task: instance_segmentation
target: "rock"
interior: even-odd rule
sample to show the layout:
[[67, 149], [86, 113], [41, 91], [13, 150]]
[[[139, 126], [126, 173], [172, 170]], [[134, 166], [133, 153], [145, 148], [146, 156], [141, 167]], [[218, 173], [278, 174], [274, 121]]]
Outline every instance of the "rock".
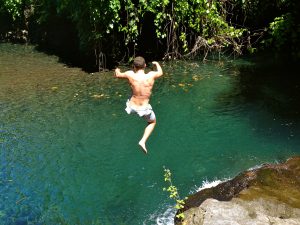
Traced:
[[208, 199], [203, 202], [200, 207], [192, 208], [185, 213], [185, 220], [186, 224], [191, 225], [253, 225], [264, 225], [268, 224], [279, 225], [300, 225], [300, 209], [294, 208], [282, 203], [278, 202], [269, 201], [264, 199], [260, 199], [249, 201], [242, 200], [234, 197], [231, 201], [220, 201], [213, 199]]
[[220, 184], [215, 187], [202, 190], [188, 197], [185, 206], [183, 210], [185, 217], [184, 221], [175, 221], [175, 224], [198, 225], [227, 225], [249, 225], [261, 225], [269, 224], [280, 225], [300, 225], [300, 157], [294, 157], [282, 164], [266, 164], [259, 168], [243, 172], [233, 179]]

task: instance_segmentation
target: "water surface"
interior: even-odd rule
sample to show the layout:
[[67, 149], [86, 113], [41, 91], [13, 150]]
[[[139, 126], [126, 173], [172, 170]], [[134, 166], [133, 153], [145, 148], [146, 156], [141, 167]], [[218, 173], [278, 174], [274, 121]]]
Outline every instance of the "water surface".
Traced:
[[174, 175], [173, 180], [183, 197], [192, 192], [206, 180], [210, 181], [232, 177], [244, 170], [264, 163], [282, 161], [291, 156], [299, 154], [300, 134], [298, 101], [299, 97], [299, 83], [296, 75], [291, 72], [289, 66], [280, 67], [272, 62], [241, 59], [233, 61], [225, 60], [214, 62], [184, 61], [163, 63], [164, 76], [156, 82], [151, 102], [156, 114], [158, 122], [154, 132], [148, 142], [149, 155], [145, 156], [136, 145], [146, 125], [144, 121], [134, 116], [128, 116], [124, 110], [130, 90], [126, 81], [113, 78], [113, 72], [88, 74], [77, 68], [71, 68], [59, 62], [57, 57], [38, 52], [31, 46], [0, 44], [0, 218], [1, 224], [102, 224], [106, 225], [167, 224], [173, 213], [172, 207], [173, 203], [162, 189], [166, 185], [163, 180], [163, 166], [169, 168]]

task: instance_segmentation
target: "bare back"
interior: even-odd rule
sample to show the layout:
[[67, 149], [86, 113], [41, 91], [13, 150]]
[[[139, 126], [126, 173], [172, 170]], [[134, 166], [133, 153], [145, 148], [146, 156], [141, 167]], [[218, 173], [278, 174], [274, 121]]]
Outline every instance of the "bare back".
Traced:
[[128, 79], [131, 86], [132, 92], [132, 98], [131, 96], [130, 102], [133, 106], [138, 107], [142, 107], [149, 104], [150, 97], [152, 93], [152, 89], [154, 84], [155, 79], [152, 72], [150, 72], [146, 74], [145, 75], [144, 70], [138, 70], [140, 71], [129, 73], [128, 75]]
[[137, 69], [134, 66], [135, 70], [135, 71], [129, 70], [131, 71], [121, 72], [119, 68], [115, 68], [115, 76], [118, 78], [127, 78], [131, 86], [132, 92], [132, 96], [130, 100], [130, 103], [132, 106], [137, 108], [147, 106], [149, 103], [150, 98], [155, 79], [163, 75], [163, 72], [161, 67], [158, 62], [154, 61], [152, 62], [156, 67], [157, 71], [150, 71], [149, 73], [145, 74], [144, 69], [146, 67], [146, 63], [141, 69]]

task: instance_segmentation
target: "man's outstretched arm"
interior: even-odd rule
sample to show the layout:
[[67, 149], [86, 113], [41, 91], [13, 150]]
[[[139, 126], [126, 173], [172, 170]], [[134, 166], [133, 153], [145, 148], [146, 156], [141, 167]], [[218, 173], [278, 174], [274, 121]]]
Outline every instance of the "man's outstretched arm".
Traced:
[[128, 78], [129, 71], [123, 72], [121, 72], [119, 68], [116, 68], [115, 71], [115, 77], [120, 78]]
[[157, 78], [163, 75], [163, 72], [161, 67], [159, 63], [155, 61], [153, 61], [152, 64], [154, 64], [156, 67], [157, 71], [153, 71], [154, 75], [154, 78]]

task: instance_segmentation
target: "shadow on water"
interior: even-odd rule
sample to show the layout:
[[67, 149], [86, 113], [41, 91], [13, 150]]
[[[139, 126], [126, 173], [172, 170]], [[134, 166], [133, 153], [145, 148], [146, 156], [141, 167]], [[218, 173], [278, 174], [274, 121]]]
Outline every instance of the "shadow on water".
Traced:
[[[291, 144], [293, 142], [298, 143], [298, 139], [300, 119], [300, 78], [297, 72], [298, 65], [285, 59], [279, 59], [269, 55], [263, 56], [257, 56], [253, 58], [247, 59], [247, 63], [240, 64], [238, 60], [225, 66], [224, 75], [228, 75], [233, 77], [230, 88], [220, 91], [215, 98], [216, 104], [211, 111], [216, 115], [224, 117], [224, 115], [235, 116], [239, 119], [243, 118], [244, 121], [248, 123], [250, 132], [260, 141], [256, 144], [258, 149], [264, 149], [269, 141], [273, 146], [266, 147], [275, 150], [276, 160], [285, 162], [287, 153], [294, 148]], [[247, 134], [241, 132], [241, 138]], [[236, 158], [232, 163], [237, 163]], [[286, 143], [282, 147], [280, 143]], [[229, 158], [235, 158], [234, 155]], [[233, 123], [231, 128], [234, 129]], [[260, 143], [261, 147], [257, 144]]]
[[233, 64], [229, 70], [230, 75], [236, 76], [233, 87], [228, 91], [222, 92], [218, 95], [217, 100], [219, 104], [218, 107], [224, 108], [228, 108], [228, 106], [237, 107], [237, 106], [252, 105], [259, 108], [263, 108], [276, 118], [277, 118], [287, 121], [299, 121], [300, 117], [300, 77], [297, 71], [298, 66], [294, 63], [283, 60], [275, 59], [270, 56], [261, 56], [250, 60], [253, 63], [246, 65], [235, 65]]

